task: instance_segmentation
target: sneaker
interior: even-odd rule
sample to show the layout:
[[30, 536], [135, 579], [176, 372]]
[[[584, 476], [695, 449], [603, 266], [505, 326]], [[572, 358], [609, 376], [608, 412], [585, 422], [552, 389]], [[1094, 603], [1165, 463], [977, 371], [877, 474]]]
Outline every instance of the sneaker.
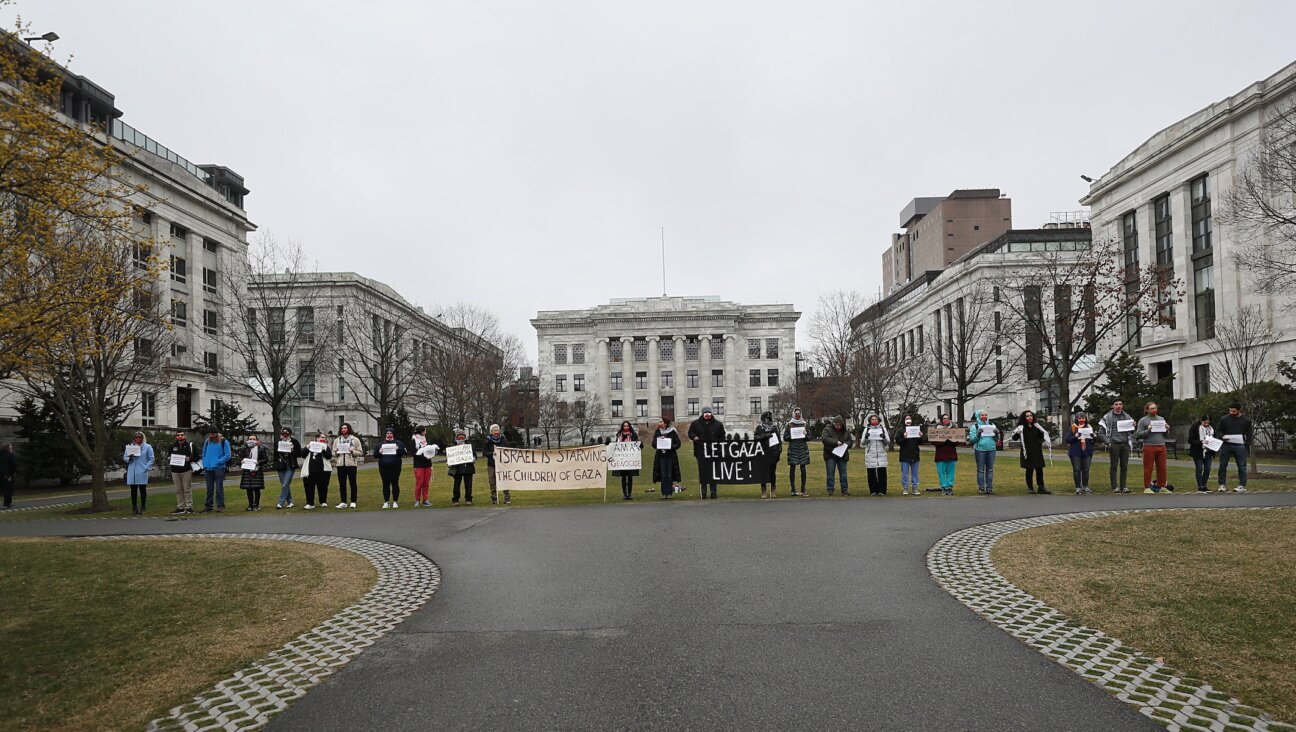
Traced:
[[1227, 489], [1225, 485], [1222, 484], [1218, 486], [1217, 492], [1227, 492]]
[[1154, 491], [1149, 487], [1144, 489], [1143, 493], [1146, 494], [1152, 494], [1156, 491]]
[[1240, 485], [1234, 488], [1234, 493], [1243, 493], [1247, 492], [1246, 486], [1242, 486]]
[[186, 514], [193, 514], [194, 512], [192, 508], [186, 508], [184, 512]]
[[456, 500], [451, 502], [451, 506], [454, 507], [458, 507], [460, 504], [460, 502]]
[[1053, 493], [1046, 488], [1042, 487], [1037, 490], [1037, 494], [1050, 495]]
[[1087, 494], [1092, 494], [1092, 490], [1088, 487], [1087, 486], [1083, 488], [1084, 493]]
[[289, 509], [294, 508], [294, 504], [290, 501], [284, 507]]
[[225, 512], [225, 506], [221, 506], [216, 508], [217, 513], [218, 512]]
[[305, 510], [314, 510], [315, 506], [312, 504], [306, 504], [304, 507]]
[[1082, 489], [1078, 487], [1074, 489], [1074, 494], [1077, 495], [1081, 495], [1082, 493]]
[[1204, 486], [1199, 486], [1197, 489], [1197, 493], [1202, 494], [1208, 494], [1210, 491]]
[[245, 511], [250, 512], [255, 510], [255, 507], [251, 506], [247, 506], [249, 507], [246, 507]]
[[285, 507], [283, 503], [279, 503], [275, 506], [276, 510], [284, 509]]
[[396, 509], [400, 508], [399, 507], [398, 503], [394, 500], [391, 505], [391, 508]]
[[388, 502], [384, 502], [382, 506], [382, 509], [387, 509], [391, 508], [391, 503], [389, 500]]
[[345, 502], [341, 502], [334, 507], [334, 508], [341, 509], [347, 508], [348, 504]]
[[498, 501], [497, 497], [491, 497], [490, 501], [492, 505], [497, 505]]
[[350, 502], [349, 505], [349, 507], [353, 509], [357, 507], [357, 506], [356, 502]]
[[178, 508], [171, 512], [172, 515], [177, 515], [185, 513], [185, 509], [181, 508]]
[[504, 503], [506, 505], [510, 505], [511, 503], [511, 497], [507, 497], [509, 498], [505, 498]]
[[472, 500], [468, 499], [470, 500], [466, 500], [465, 503], [467, 506], [471, 506], [472, 504]]

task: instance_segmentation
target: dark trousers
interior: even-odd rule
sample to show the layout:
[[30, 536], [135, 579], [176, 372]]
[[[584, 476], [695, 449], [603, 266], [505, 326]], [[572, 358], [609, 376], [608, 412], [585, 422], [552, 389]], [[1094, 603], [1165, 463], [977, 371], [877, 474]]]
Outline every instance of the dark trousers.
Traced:
[[1026, 483], [1029, 491], [1034, 491], [1036, 484], [1041, 489], [1045, 488], [1043, 469], [1042, 467], [1027, 467], [1025, 470]]
[[255, 508], [259, 507], [259, 505], [262, 489], [258, 488], [250, 488], [245, 489], [249, 507]]
[[14, 479], [10, 476], [4, 476], [0, 478], [0, 496], [3, 500], [3, 506], [6, 508], [11, 507], [14, 489]]
[[[353, 503], [357, 501], [357, 489], [356, 485], [357, 471], [357, 466], [337, 467], [338, 480], [341, 502], [348, 502]], [[347, 496], [347, 486], [348, 480], [351, 488], [349, 502]]]
[[671, 479], [669, 470], [663, 470], [661, 479], [660, 480], [662, 498], [670, 498], [674, 492], [673, 486], [674, 486], [673, 480]]
[[883, 495], [887, 493], [887, 467], [881, 467], [879, 468], [867, 468], [868, 486], [869, 484], [870, 494]]
[[379, 470], [382, 482], [382, 490], [384, 502], [394, 501], [398, 501], [400, 492], [399, 481], [401, 470], [401, 464], [396, 464], [392, 465], [380, 465]]
[[767, 481], [772, 489], [776, 488], [776, 476], [778, 467], [776, 463], [770, 465], [767, 476], [762, 480], [761, 485], [763, 490]]
[[1210, 451], [1203, 450], [1203, 456], [1194, 456], [1195, 470], [1196, 486], [1199, 490], [1206, 489], [1211, 476], [1214, 453]]
[[625, 474], [620, 476], [623, 498], [628, 499], [632, 499], [633, 485], [633, 476], [629, 474]]
[[796, 475], [798, 467], [800, 470], [800, 492], [805, 492], [807, 466], [803, 464], [801, 465], [789, 465], [789, 478], [790, 490], [797, 491]]
[[460, 500], [461, 484], [462, 482], [464, 500], [468, 502], [472, 502], [473, 474], [457, 474], [453, 476], [452, 501], [456, 503]]
[[146, 509], [147, 489], [147, 485], [136, 485], [132, 484], [130, 486], [131, 501], [133, 510], [138, 510], [142, 511]]
[[316, 496], [318, 493], [319, 505], [327, 504], [327, 497], [329, 485], [331, 481], [331, 472], [326, 471], [322, 471], [319, 475], [312, 474], [303, 478], [303, 482], [306, 495], [306, 505], [316, 505]]

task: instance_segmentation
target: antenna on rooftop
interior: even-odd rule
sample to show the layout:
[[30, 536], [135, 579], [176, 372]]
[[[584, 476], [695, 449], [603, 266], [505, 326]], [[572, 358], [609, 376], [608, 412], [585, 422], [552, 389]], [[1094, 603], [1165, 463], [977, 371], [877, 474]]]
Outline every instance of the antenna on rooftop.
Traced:
[[661, 246], [662, 268], [663, 290], [663, 297], [667, 297], [666, 284], [666, 262], [664, 236], [664, 225], [661, 229]]

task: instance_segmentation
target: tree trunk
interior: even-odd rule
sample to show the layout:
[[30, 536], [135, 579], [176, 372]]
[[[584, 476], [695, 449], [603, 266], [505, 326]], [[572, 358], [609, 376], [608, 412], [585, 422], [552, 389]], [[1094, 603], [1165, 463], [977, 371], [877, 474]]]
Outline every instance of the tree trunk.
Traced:
[[101, 444], [96, 451], [96, 460], [92, 461], [91, 476], [91, 503], [93, 512], [106, 512], [112, 510], [108, 499], [103, 468], [105, 461], [104, 448]]

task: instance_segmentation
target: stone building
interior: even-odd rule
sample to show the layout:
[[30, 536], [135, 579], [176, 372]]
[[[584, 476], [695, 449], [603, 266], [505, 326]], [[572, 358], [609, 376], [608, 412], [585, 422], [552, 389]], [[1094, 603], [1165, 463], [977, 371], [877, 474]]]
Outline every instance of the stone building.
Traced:
[[892, 235], [892, 242], [883, 255], [883, 294], [888, 295], [926, 273], [939, 270], [957, 260], [968, 252], [1011, 228], [1011, 200], [1002, 196], [999, 189], [957, 189], [945, 197], [922, 197], [913, 199], [900, 213], [900, 225], [905, 231]]
[[665, 414], [684, 423], [693, 420], [707, 406], [732, 429], [750, 430], [783, 384], [792, 384], [796, 374], [795, 327], [800, 315], [790, 304], [743, 305], [710, 297], [651, 297], [635, 299], [613, 299], [609, 304], [581, 310], [540, 311], [532, 321], [538, 336], [540, 390], [570, 404], [582, 399], [602, 405], [609, 430], [625, 418], [637, 425], [650, 424]]

